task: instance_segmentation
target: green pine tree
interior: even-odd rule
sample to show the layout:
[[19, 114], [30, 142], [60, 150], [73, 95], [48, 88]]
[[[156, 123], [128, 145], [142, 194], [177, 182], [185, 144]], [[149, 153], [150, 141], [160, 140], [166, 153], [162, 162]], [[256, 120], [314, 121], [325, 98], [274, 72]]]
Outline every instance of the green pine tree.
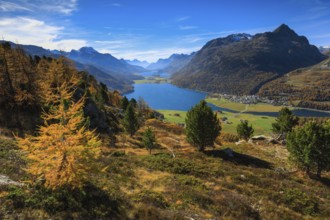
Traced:
[[303, 127], [298, 127], [291, 131], [287, 136], [287, 148], [290, 154], [290, 159], [294, 161], [299, 167], [305, 170], [309, 174], [311, 170], [315, 168], [317, 173], [317, 177], [321, 177], [321, 172], [330, 168], [330, 121], [321, 124], [313, 121], [306, 123]]
[[237, 125], [237, 133], [239, 137], [245, 139], [243, 140], [247, 140], [253, 135], [254, 131], [254, 130], [251, 124], [249, 127], [247, 120], [242, 120], [240, 124]]
[[272, 124], [273, 129], [271, 130], [277, 134], [284, 135], [285, 137], [287, 133], [291, 131], [292, 131], [293, 127], [297, 125], [298, 123], [298, 119], [297, 117], [293, 115], [292, 111], [286, 107], [280, 110], [279, 115], [276, 120], [276, 122]]
[[154, 134], [154, 133], [151, 128], [149, 128], [143, 133], [142, 142], [144, 147], [149, 150], [149, 154], [151, 154], [152, 148], [153, 150], [156, 146], [156, 138]]
[[122, 108], [125, 112], [128, 106], [129, 102], [126, 96], [125, 96], [121, 99], [120, 104], [121, 110]]
[[216, 114], [214, 114], [211, 108], [207, 104], [203, 99], [201, 102], [188, 111], [185, 119], [186, 125], [186, 134], [188, 142], [192, 144], [193, 146], [197, 147], [199, 151], [204, 151], [206, 146], [213, 146], [215, 140], [219, 135], [221, 130], [221, 126]]
[[138, 129], [139, 128], [138, 119], [134, 110], [133, 106], [130, 104], [129, 104], [126, 109], [123, 123], [125, 130], [131, 135], [129, 136], [133, 136], [134, 134]]

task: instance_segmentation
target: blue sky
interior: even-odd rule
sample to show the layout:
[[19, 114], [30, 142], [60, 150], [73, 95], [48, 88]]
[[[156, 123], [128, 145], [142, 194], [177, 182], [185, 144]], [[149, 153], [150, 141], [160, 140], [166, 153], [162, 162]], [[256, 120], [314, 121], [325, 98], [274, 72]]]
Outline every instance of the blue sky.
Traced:
[[232, 0], [228, 1], [220, 0], [0, 0], [0, 33], [3, 39], [25, 44], [32, 44], [42, 46], [49, 49], [59, 49], [68, 51], [72, 49], [78, 49], [83, 46], [91, 46], [102, 52], [110, 53], [117, 57], [130, 59], [137, 58], [141, 60], [155, 61], [159, 58], [167, 57], [173, 53], [188, 53], [200, 49], [207, 41], [219, 37], [223, 37], [233, 33], [248, 33], [252, 34], [273, 30], [282, 23], [286, 23], [300, 35], [305, 35], [311, 43], [320, 46], [330, 46], [330, 0]]

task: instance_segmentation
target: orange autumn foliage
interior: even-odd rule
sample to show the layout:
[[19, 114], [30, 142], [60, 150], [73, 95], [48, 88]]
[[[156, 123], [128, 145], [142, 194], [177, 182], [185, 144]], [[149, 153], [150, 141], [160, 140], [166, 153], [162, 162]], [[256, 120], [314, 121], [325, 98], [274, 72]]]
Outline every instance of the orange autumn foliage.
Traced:
[[[89, 130], [84, 116], [83, 109], [85, 101], [84, 96], [75, 103], [72, 99], [75, 90], [73, 89], [75, 80], [71, 79], [60, 83], [58, 80], [55, 87], [44, 87], [44, 101], [49, 104], [50, 108], [48, 112], [43, 113], [42, 118], [44, 121], [44, 125], [40, 126], [37, 136], [28, 136], [24, 138], [17, 138], [20, 148], [26, 151], [28, 162], [27, 172], [36, 177], [45, 181], [45, 186], [52, 189], [55, 189], [62, 186], [68, 186], [72, 188], [81, 188], [88, 179], [88, 175], [93, 168], [94, 160], [100, 156], [100, 148], [101, 142], [95, 132]], [[53, 63], [51, 69], [56, 67], [61, 69], [61, 63], [57, 64]], [[59, 74], [56, 71], [52, 74]]]

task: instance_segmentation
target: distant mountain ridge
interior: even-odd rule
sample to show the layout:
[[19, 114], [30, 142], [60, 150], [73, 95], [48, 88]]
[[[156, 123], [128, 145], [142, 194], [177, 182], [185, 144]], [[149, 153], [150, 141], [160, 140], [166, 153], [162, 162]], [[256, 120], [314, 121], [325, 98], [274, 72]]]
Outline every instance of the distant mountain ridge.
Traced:
[[158, 62], [152, 63], [146, 67], [146, 69], [151, 70], [159, 70], [170, 73], [173, 73], [179, 70], [189, 62], [195, 54], [196, 53], [193, 53], [189, 54], [172, 54], [170, 57], [166, 58], [162, 58], [157, 61]]
[[109, 54], [102, 54], [97, 51], [93, 48], [89, 47], [84, 47], [79, 50], [73, 50], [70, 52], [61, 52], [63, 51], [45, 49], [41, 47], [33, 45], [19, 45], [12, 42], [6, 41], [0, 41], [0, 43], [8, 42], [13, 47], [20, 47], [28, 54], [32, 56], [41, 56], [52, 57], [56, 58], [60, 56], [65, 56], [74, 61], [77, 68], [81, 71], [88, 71], [92, 75], [99, 81], [107, 85], [109, 89], [114, 89], [118, 90], [122, 92], [127, 92], [133, 90], [132, 84], [134, 79], [139, 79], [143, 77], [141, 77], [134, 74], [133, 73], [141, 71], [146, 71], [141, 67], [133, 66], [128, 64], [124, 61], [116, 58]]
[[190, 54], [175, 54], [171, 56], [171, 61], [166, 67], [161, 70], [165, 72], [172, 74], [178, 71], [184, 67], [184, 66], [188, 64], [195, 55], [196, 53], [194, 52]]
[[254, 36], [243, 34], [230, 35], [224, 38], [219, 38], [209, 41], [192, 59], [187, 65], [173, 75], [173, 83], [179, 86], [210, 92], [214, 92], [232, 94], [255, 94], [260, 88], [264, 84], [277, 78], [286, 73], [299, 68], [313, 65], [325, 59], [325, 56], [320, 53], [317, 47], [310, 45], [306, 37], [298, 35], [291, 29], [287, 25], [283, 24], [273, 31], [254, 35]]
[[319, 47], [320, 52], [324, 54], [325, 55], [330, 56], [330, 46], [326, 46], [324, 47]]
[[138, 66], [142, 66], [140, 67], [146, 68], [149, 64], [150, 66], [150, 63], [146, 61], [141, 61], [137, 59], [133, 59], [135, 60], [123, 60], [126, 62], [131, 65]]
[[71, 59], [77, 61], [81, 63], [93, 65], [106, 72], [110, 70], [113, 72], [117, 72], [122, 74], [125, 78], [130, 79], [137, 79], [140, 78], [133, 74], [135, 73], [144, 72], [145, 70], [144, 68], [137, 66], [133, 66], [127, 63], [123, 60], [120, 60], [116, 58], [110, 54], [106, 53], [107, 54], [100, 53], [93, 48], [91, 47], [83, 47], [78, 50], [72, 50], [64, 55]]

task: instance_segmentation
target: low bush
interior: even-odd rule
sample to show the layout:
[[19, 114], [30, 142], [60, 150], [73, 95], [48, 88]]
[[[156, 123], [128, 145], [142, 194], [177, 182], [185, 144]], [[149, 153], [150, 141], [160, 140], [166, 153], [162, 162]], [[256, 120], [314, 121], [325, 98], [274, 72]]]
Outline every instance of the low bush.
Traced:
[[133, 201], [138, 202], [140, 202], [146, 205], [161, 208], [166, 208], [170, 206], [161, 193], [154, 192], [148, 191], [143, 191], [137, 195], [133, 198]]
[[68, 188], [64, 187], [54, 191], [49, 190], [41, 186], [35, 186], [34, 188], [27, 190], [17, 187], [10, 187], [6, 199], [10, 201], [6, 206], [6, 210], [26, 208], [30, 210], [36, 210], [41, 209], [46, 211], [51, 216], [55, 216], [66, 219], [76, 218], [78, 216], [86, 218], [110, 218], [119, 219], [125, 213], [121, 208], [123, 202], [118, 190], [113, 189], [112, 193], [106, 192], [98, 188], [91, 184], [87, 184], [84, 189], [76, 189], [72, 190]]
[[229, 133], [221, 133], [220, 138], [222, 140], [225, 142], [233, 143], [239, 141], [239, 137], [237, 135]]
[[288, 189], [284, 191], [284, 202], [287, 206], [293, 210], [302, 214], [315, 215], [318, 211], [318, 203], [315, 198], [311, 198], [305, 193], [297, 189]]
[[22, 160], [21, 155], [16, 144], [16, 142], [10, 139], [2, 138], [0, 138], [0, 174], [4, 174], [9, 176], [14, 179], [18, 179], [19, 176], [24, 173], [23, 169], [22, 169], [25, 164], [24, 160]]

